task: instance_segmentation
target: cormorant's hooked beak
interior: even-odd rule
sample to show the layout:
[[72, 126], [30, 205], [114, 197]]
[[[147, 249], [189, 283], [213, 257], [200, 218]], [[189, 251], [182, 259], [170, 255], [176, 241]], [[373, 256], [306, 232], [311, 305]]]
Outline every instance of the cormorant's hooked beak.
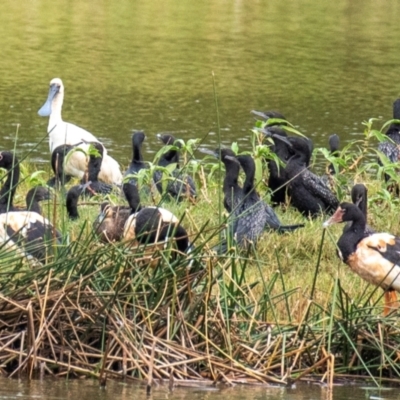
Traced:
[[174, 138], [171, 142], [171, 138], [170, 140], [169, 138], [167, 143], [165, 143], [165, 136], [168, 138], [169, 135], [164, 135], [163, 133], [160, 133], [156, 134], [157, 139], [158, 139], [164, 143], [164, 144], [169, 145], [174, 145]]
[[224, 157], [224, 158], [235, 162], [240, 165], [239, 161], [236, 157], [232, 156], [228, 156], [228, 155]]
[[166, 134], [160, 133], [156, 134], [156, 136], [158, 139], [164, 143], [164, 145], [169, 146], [174, 146], [179, 149], [180, 147], [181, 149], [182, 145], [181, 141], [177, 139], [173, 136], [167, 133]]
[[54, 98], [59, 92], [60, 87], [56, 84], [52, 84], [50, 87], [47, 99], [43, 106], [39, 109], [38, 114], [40, 116], [45, 117], [50, 116], [50, 115], [52, 111], [52, 102]]
[[262, 133], [267, 137], [274, 138], [272, 139], [277, 139], [283, 142], [292, 148], [293, 147], [291, 142], [289, 141], [287, 137], [271, 132], [268, 128], [254, 128], [258, 131]]
[[286, 144], [291, 148], [293, 147], [292, 143], [288, 140], [288, 138], [277, 134], [273, 134], [270, 136], [274, 139], [277, 139]]
[[262, 118], [266, 120], [270, 119], [270, 117], [263, 112], [254, 110], [251, 110], [251, 113]]
[[201, 147], [202, 148], [198, 148], [197, 150], [204, 154], [210, 155], [214, 157], [219, 158], [219, 151], [211, 150], [210, 149]]
[[269, 111], [264, 112], [255, 110], [251, 110], [252, 114], [263, 119], [268, 123], [266, 124], [277, 125], [286, 125], [288, 124], [286, 118], [279, 112], [271, 110]]

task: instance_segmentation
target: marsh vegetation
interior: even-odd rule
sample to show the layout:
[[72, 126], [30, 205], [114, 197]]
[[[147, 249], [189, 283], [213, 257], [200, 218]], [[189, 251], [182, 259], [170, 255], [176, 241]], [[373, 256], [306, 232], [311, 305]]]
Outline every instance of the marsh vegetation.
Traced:
[[[150, 384], [155, 379], [167, 380], [172, 386], [186, 381], [236, 383], [290, 383], [306, 377], [332, 384], [334, 379], [361, 379], [375, 382], [399, 381], [398, 350], [400, 335], [396, 311], [383, 318], [383, 291], [362, 281], [336, 255], [336, 242], [342, 227], [322, 230], [323, 216], [308, 220], [287, 204], [276, 210], [284, 223], [305, 223], [305, 227], [286, 234], [266, 231], [258, 242], [244, 250], [230, 243], [226, 252], [219, 254], [214, 250], [224, 235], [228, 220], [222, 209], [221, 184], [224, 172], [222, 165], [209, 158], [196, 159], [196, 140], [182, 144], [185, 166], [198, 184], [198, 196], [195, 202], [184, 201], [177, 203], [163, 198], [150, 187], [154, 164], [138, 177], [140, 187], [149, 186], [149, 195], [141, 200], [147, 204], [162, 204], [179, 217], [195, 247], [190, 253], [171, 257], [172, 245], [150, 252], [146, 245], [129, 247], [124, 243], [101, 243], [93, 233], [92, 224], [99, 212], [99, 205], [106, 199], [117, 204], [124, 202], [117, 193], [80, 201], [78, 221], [70, 221], [65, 211], [65, 191], [55, 191], [52, 199], [43, 208], [45, 214], [61, 232], [64, 239], [43, 262], [30, 261], [3, 245], [0, 250], [0, 372], [7, 376], [43, 374], [73, 377], [84, 375], [94, 376], [104, 382], [107, 377], [145, 380]], [[395, 165], [382, 158], [379, 164], [375, 147], [387, 125], [375, 127], [379, 122], [371, 120], [365, 123], [364, 139], [347, 144], [334, 157], [325, 149], [314, 149], [312, 167], [324, 172], [332, 162], [336, 173], [330, 177], [339, 199], [347, 199], [353, 183], [363, 182], [369, 189], [369, 224], [378, 231], [399, 232], [399, 198], [385, 186], [383, 175], [387, 173], [396, 184], [399, 180]], [[265, 184], [265, 159], [272, 157], [267, 143], [262, 143], [254, 130], [252, 154], [257, 166], [256, 179], [258, 192], [268, 201], [271, 194]], [[23, 195], [30, 187], [46, 182], [47, 174], [25, 160], [22, 164], [22, 174], [15, 201], [22, 203]], [[289, 127], [290, 134], [297, 134], [293, 128]], [[241, 149], [234, 145], [234, 150], [240, 153]]]

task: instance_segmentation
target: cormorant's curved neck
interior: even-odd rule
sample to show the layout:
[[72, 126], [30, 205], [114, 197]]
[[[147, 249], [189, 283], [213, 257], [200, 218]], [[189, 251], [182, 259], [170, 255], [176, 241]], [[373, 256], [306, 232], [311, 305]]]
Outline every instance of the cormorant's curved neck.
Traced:
[[309, 164], [311, 156], [309, 153], [303, 152], [299, 152], [301, 153], [297, 153], [297, 158], [298, 162], [305, 166], [305, 167]]
[[363, 195], [358, 205], [359, 208], [362, 212], [365, 218], [365, 222], [367, 219], [367, 200]]
[[243, 185], [243, 190], [246, 195], [254, 190], [255, 168], [255, 164], [251, 156], [245, 156], [243, 157], [239, 157], [239, 161], [244, 171], [246, 176], [245, 181]]
[[0, 204], [12, 206], [14, 197], [17, 187], [19, 181], [20, 173], [20, 169], [19, 164], [15, 156], [11, 162], [4, 166], [8, 172], [6, 181], [2, 187], [0, 191]]
[[290, 177], [293, 177], [298, 174], [301, 174], [302, 171], [307, 168], [306, 160], [303, 154], [296, 153], [292, 157], [291, 156], [287, 162], [285, 169], [286, 174]]
[[135, 137], [132, 141], [133, 147], [133, 151], [132, 162], [143, 162], [143, 158], [141, 150], [141, 145], [142, 145], [141, 141], [136, 138]]
[[164, 153], [160, 158], [158, 165], [164, 167], [172, 163], [178, 163], [179, 161], [179, 154], [177, 150], [171, 149]]
[[397, 119], [400, 120], [400, 99], [398, 99], [394, 102], [393, 107], [393, 119]]
[[[398, 123], [392, 123], [387, 130], [385, 134], [397, 142], [400, 134], [400, 124]], [[393, 104], [393, 119], [400, 120], [400, 99], [397, 99]]]
[[224, 192], [229, 189], [233, 187], [238, 187], [238, 178], [240, 169], [240, 165], [236, 162], [235, 161], [224, 158], [223, 157], [223, 162], [225, 166], [225, 176], [223, 184], [223, 188]]

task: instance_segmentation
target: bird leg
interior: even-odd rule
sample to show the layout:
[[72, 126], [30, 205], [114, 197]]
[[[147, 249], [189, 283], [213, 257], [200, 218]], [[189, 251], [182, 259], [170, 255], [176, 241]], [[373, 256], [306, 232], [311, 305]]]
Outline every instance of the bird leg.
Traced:
[[388, 290], [384, 292], [384, 296], [385, 304], [383, 315], [386, 316], [392, 311], [398, 308], [399, 308], [399, 304], [397, 300], [397, 295], [395, 291], [393, 290]]
[[90, 184], [85, 188], [94, 196], [98, 193], [97, 192], [91, 188]]

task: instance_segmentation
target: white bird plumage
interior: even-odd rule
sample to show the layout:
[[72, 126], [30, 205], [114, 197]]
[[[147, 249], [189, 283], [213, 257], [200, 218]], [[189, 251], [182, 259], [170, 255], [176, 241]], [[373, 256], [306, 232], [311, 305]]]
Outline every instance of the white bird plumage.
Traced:
[[47, 254], [51, 252], [51, 246], [56, 243], [59, 244], [61, 240], [61, 234], [54, 227], [49, 220], [36, 212], [28, 211], [15, 211], [1, 214], [0, 215], [0, 248], [4, 246], [7, 249], [13, 249], [19, 254], [26, 257], [28, 260], [33, 258], [41, 261], [45, 259]]
[[[49, 116], [49, 121], [48, 128], [50, 152], [53, 152], [58, 146], [66, 144], [74, 146], [77, 145], [87, 153], [89, 144], [81, 141], [90, 142], [100, 142], [93, 134], [73, 124], [63, 121], [61, 114], [64, 96], [64, 86], [61, 78], [55, 78], [50, 81], [50, 87], [47, 100], [38, 112], [39, 115], [44, 117]], [[109, 156], [105, 148], [99, 179], [108, 183], [121, 184], [122, 180], [122, 174], [119, 165], [116, 160]], [[87, 168], [87, 164], [88, 160], [82, 152], [76, 151], [71, 156], [66, 158], [64, 165], [64, 170], [66, 174], [75, 176], [82, 179]]]

